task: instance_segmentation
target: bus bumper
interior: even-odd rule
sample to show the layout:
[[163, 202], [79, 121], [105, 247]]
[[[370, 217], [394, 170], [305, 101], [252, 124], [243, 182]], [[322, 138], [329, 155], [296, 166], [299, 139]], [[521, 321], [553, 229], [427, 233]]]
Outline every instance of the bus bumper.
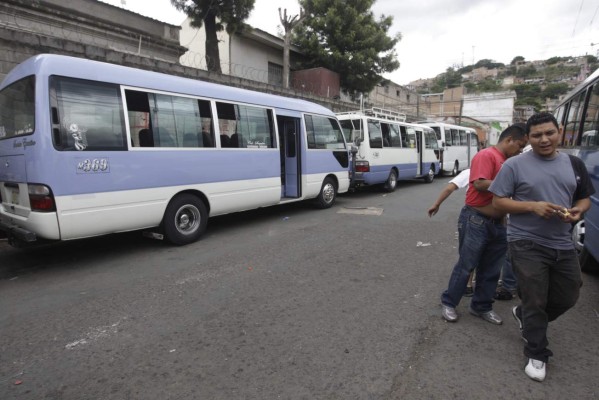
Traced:
[[21, 227], [4, 220], [0, 220], [0, 231], [2, 231], [8, 236], [9, 242], [13, 242], [16, 239], [20, 241], [30, 243], [36, 241], [37, 237], [35, 233], [27, 230]]

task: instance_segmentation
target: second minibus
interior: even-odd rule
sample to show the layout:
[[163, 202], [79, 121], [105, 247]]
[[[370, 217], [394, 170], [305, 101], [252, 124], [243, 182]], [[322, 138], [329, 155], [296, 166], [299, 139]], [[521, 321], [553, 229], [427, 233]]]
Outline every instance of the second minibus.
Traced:
[[477, 134], [474, 129], [466, 127], [438, 122], [422, 122], [422, 124], [429, 126], [435, 131], [439, 145], [442, 150], [441, 168], [440, 173], [456, 176], [461, 171], [470, 168], [472, 159], [479, 149], [479, 143]]
[[421, 178], [426, 182], [431, 183], [439, 170], [439, 160], [440, 156], [437, 142], [434, 131], [426, 126], [406, 122], [404, 117], [392, 112], [376, 108], [370, 110], [340, 113], [337, 114], [347, 141], [352, 143], [358, 148], [354, 158], [352, 185], [355, 187], [382, 184], [385, 190], [391, 192], [395, 190], [398, 180]]

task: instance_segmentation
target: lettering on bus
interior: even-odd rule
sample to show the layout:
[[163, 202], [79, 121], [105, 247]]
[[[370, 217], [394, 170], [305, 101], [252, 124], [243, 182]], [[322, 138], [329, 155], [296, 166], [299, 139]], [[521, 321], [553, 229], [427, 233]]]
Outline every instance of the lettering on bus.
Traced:
[[97, 159], [79, 159], [77, 166], [77, 174], [98, 173], [106, 173], [110, 172], [109, 163], [108, 158], [101, 158]]
[[13, 148], [25, 148], [27, 147], [36, 145], [36, 141], [32, 140], [22, 139], [21, 141], [15, 140], [13, 143]]

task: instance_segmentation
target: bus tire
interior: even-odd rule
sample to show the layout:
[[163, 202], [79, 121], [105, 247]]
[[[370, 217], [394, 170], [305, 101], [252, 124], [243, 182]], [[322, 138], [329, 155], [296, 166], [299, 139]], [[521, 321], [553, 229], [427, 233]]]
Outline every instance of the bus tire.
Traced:
[[202, 200], [191, 194], [186, 193], [175, 196], [170, 202], [166, 209], [163, 219], [162, 225], [166, 239], [171, 243], [179, 246], [188, 244], [197, 241], [204, 232], [207, 226], [208, 215], [206, 207]]
[[327, 176], [324, 180], [319, 194], [316, 199], [318, 208], [323, 209], [330, 208], [334, 203], [336, 199], [337, 193], [337, 188], [335, 183], [333, 179]]
[[392, 169], [389, 174], [388, 178], [383, 187], [385, 191], [390, 193], [395, 191], [397, 184], [397, 173], [395, 169]]
[[424, 181], [427, 183], [432, 183], [434, 179], [435, 175], [435, 170], [434, 166], [431, 165], [427, 174], [424, 178]]
[[586, 247], [583, 247], [582, 251], [581, 251], [579, 259], [580, 265], [582, 271], [588, 273], [599, 273], [599, 261], [595, 260]]
[[451, 176], [453, 177], [457, 176], [457, 175], [459, 171], [459, 165], [458, 161], [455, 161], [454, 166], [451, 172]]

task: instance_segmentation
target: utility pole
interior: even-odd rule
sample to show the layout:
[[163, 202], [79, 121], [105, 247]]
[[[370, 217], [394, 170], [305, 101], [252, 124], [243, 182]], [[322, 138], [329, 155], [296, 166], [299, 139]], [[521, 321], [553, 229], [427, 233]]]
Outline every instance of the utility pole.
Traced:
[[284, 9], [283, 14], [281, 12], [281, 7], [278, 8], [280, 20], [284, 30], [284, 44], [283, 67], [283, 88], [289, 88], [290, 62], [290, 58], [289, 54], [290, 50], [291, 37], [293, 29], [297, 26], [304, 20], [306, 16], [303, 9], [300, 8], [300, 14], [292, 17], [287, 17], [287, 9]]

